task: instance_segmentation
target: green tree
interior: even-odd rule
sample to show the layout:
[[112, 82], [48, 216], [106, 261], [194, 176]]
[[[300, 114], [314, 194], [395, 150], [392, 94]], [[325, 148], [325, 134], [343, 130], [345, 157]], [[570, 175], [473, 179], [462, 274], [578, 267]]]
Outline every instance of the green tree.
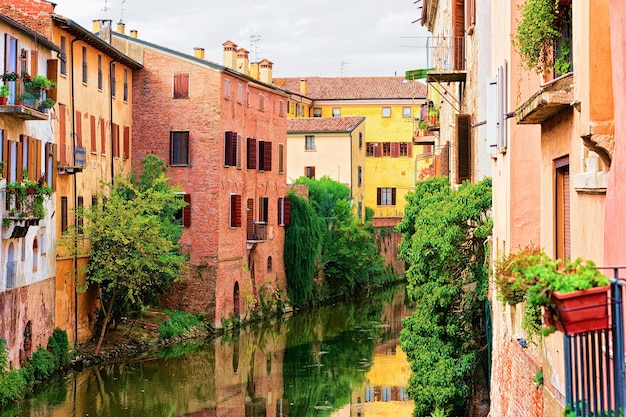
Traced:
[[176, 193], [176, 189], [169, 186], [165, 173], [165, 165], [152, 154], [141, 161], [145, 169], [142, 174], [116, 178], [114, 185], [104, 184], [100, 197], [104, 204], [91, 206], [84, 214], [87, 221], [83, 229], [89, 244], [87, 251], [89, 262], [80, 272], [86, 274], [85, 285], [79, 291], [85, 291], [90, 285], [97, 285], [102, 305], [103, 323], [94, 353], [98, 354], [114, 310], [133, 308], [140, 309], [156, 299], [156, 295], [165, 291], [172, 282], [182, 277], [185, 271], [186, 261], [177, 242], [182, 226], [176, 224], [174, 213], [186, 204]]
[[416, 417], [428, 416], [437, 409], [452, 415], [466, 415], [476, 373], [484, 362], [485, 331], [484, 323], [488, 278], [488, 269], [485, 262], [488, 251], [485, 242], [493, 227], [489, 213], [491, 206], [491, 179], [475, 184], [465, 183], [456, 190], [451, 190], [447, 178], [435, 177], [417, 183], [415, 192], [409, 193], [404, 218], [397, 228], [402, 234], [400, 256], [407, 264], [408, 295], [416, 302], [415, 312], [404, 321], [404, 328], [401, 334], [401, 346], [406, 353], [412, 369], [408, 390], [415, 403]]

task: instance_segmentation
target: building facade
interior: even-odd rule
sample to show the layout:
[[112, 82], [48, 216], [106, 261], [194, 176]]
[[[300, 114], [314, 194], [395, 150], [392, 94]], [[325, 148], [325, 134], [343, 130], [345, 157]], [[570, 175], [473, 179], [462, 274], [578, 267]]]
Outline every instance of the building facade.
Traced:
[[140, 40], [135, 31], [129, 36], [113, 31], [112, 44], [142, 64], [144, 69], [135, 73], [133, 96], [141, 106], [135, 106], [133, 113], [134, 144], [131, 157], [137, 161], [151, 153], [166, 161], [171, 184], [181, 187], [181, 196], [188, 204], [179, 216], [185, 229], [180, 243], [190, 259], [191, 269], [184, 282], [176, 286], [166, 297], [167, 304], [173, 307], [206, 314], [218, 328], [224, 320], [248, 316], [273, 297], [286, 295], [286, 281], [283, 261], [284, 227], [289, 222], [289, 201], [286, 196], [286, 94], [269, 83], [271, 76], [271, 62], [267, 60], [250, 64], [247, 52], [230, 41], [223, 44], [224, 66], [204, 60], [204, 50], [197, 48], [192, 56]]

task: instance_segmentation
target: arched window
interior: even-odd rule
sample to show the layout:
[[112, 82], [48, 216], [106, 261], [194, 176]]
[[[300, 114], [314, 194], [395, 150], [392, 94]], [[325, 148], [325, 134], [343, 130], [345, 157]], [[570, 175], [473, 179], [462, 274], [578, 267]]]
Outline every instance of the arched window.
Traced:
[[39, 251], [38, 239], [35, 237], [33, 241], [32, 252], [33, 259], [32, 264], [32, 270], [33, 272], [37, 272], [38, 267]]
[[272, 272], [273, 265], [272, 264], [272, 257], [270, 256], [268, 256], [267, 263], [267, 273]]

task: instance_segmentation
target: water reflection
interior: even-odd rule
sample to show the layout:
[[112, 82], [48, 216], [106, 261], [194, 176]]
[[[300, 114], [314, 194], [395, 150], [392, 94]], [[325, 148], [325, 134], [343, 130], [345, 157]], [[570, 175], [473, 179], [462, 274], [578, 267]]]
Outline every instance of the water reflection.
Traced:
[[20, 409], [13, 408], [0, 412], [0, 417], [17, 416], [119, 416], [142, 417], [146, 416], [301, 417], [327, 416], [340, 417], [374, 417], [411, 416], [413, 405], [404, 392], [411, 371], [398, 344], [401, 320], [410, 313], [405, 301], [404, 288], [385, 291], [367, 299], [317, 309], [312, 312], [300, 313], [290, 318], [241, 330], [238, 334], [222, 337], [210, 342], [179, 346], [124, 364], [117, 364], [70, 373], [39, 387], [36, 394], [25, 402]]

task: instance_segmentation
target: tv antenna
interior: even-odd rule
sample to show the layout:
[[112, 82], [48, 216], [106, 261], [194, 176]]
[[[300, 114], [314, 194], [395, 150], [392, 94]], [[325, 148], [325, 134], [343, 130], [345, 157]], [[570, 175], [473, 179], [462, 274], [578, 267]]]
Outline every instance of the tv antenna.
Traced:
[[108, 6], [108, 0], [104, 0], [104, 8], [101, 10], [104, 11], [104, 18], [106, 21], [107, 17], [107, 13], [110, 9], [111, 10]]
[[125, 10], [124, 5], [126, 2], [126, 0], [121, 0], [121, 4], [120, 19], [119, 23], [123, 23], [123, 15]]
[[250, 48], [254, 53], [254, 61], [257, 62], [259, 61], [258, 50], [258, 44], [261, 38], [261, 35], [257, 35], [251, 34], [250, 37]]
[[341, 61], [341, 70], [340, 72], [342, 77], [344, 72], [344, 67], [349, 64], [349, 62], [343, 61]]

